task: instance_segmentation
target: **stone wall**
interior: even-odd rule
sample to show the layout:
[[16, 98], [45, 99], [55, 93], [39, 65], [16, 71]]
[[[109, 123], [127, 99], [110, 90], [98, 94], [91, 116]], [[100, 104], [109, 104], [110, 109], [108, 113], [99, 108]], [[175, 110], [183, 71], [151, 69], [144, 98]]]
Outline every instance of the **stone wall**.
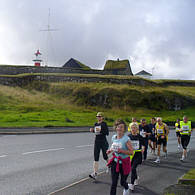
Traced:
[[[43, 75], [8, 75], [0, 76], [0, 84], [11, 86], [22, 86], [26, 85], [31, 82], [35, 81], [54, 82], [92, 82], [120, 84], [136, 85], [141, 86], [160, 86], [165, 87], [169, 85], [165, 81], [165, 86], [163, 83], [159, 84], [153, 81], [135, 77], [136, 78], [117, 78], [111, 77], [113, 78], [105, 77], [97, 77], [96, 75], [92, 76], [93, 75], [88, 76], [82, 75], [79, 76], [75, 75], [76, 76], [66, 74], [64, 75], [47, 75], [41, 74]], [[170, 87], [171, 86], [188, 86], [195, 87], [195, 83], [194, 81], [182, 82], [174, 82], [173, 80], [173, 83], [169, 82]]]
[[129, 70], [125, 69], [106, 70], [94, 70], [92, 69], [88, 70], [72, 68], [51, 67], [44, 67], [26, 66], [0, 66], [0, 75], [14, 75], [28, 73], [69, 73], [88, 74], [92, 74], [111, 75], [132, 75], [132, 74]]
[[13, 86], [23, 86], [28, 84], [31, 82], [36, 81], [55, 82], [96, 82], [103, 83], [124, 84], [134, 85], [145, 86], [157, 86], [157, 84], [151, 81], [142, 79], [128, 79], [110, 78], [105, 77], [107, 78], [96, 77], [94, 74], [94, 77], [90, 75], [90, 77], [80, 76], [71, 76], [67, 74], [68, 75], [46, 75], [42, 74], [44, 75], [25, 75], [19, 76], [15, 75], [7, 76], [9, 75], [0, 76], [0, 84], [4, 85]]

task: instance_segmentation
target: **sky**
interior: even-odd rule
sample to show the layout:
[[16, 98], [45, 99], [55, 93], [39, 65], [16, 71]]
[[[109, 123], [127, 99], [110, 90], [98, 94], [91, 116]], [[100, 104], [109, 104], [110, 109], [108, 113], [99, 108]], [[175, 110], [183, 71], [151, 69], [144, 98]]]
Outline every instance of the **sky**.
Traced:
[[[155, 78], [191, 79], [195, 79], [195, 0], [54, 0], [0, 0], [0, 64], [27, 65], [33, 65], [34, 52], [39, 48], [42, 54], [43, 65], [54, 66], [60, 67], [72, 57], [95, 69], [102, 69], [106, 60], [127, 59], [130, 61], [131, 67], [134, 74], [143, 69], [153, 74]], [[56, 30], [48, 32], [42, 30], [47, 29], [49, 8], [50, 10], [50, 28]]]

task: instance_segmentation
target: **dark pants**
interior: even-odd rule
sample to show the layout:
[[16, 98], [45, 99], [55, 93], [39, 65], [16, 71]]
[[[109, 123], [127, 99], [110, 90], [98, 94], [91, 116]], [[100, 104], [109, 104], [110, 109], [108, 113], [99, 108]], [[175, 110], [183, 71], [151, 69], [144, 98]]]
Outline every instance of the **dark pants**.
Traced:
[[144, 158], [145, 161], [147, 159], [147, 155], [148, 145], [148, 139], [145, 138], [144, 140], [145, 144], [145, 149], [143, 154]]
[[107, 153], [106, 155], [106, 151], [107, 151], [109, 146], [107, 141], [103, 141], [105, 142], [95, 142], [94, 149], [94, 161], [99, 161], [100, 151], [101, 149], [102, 151], [102, 152], [104, 160], [107, 160], [108, 158]]
[[188, 135], [181, 135], [181, 142], [183, 149], [185, 149], [186, 150], [188, 145], [190, 141], [190, 136]]
[[110, 193], [110, 195], [116, 195], [116, 190], [118, 182], [119, 174], [121, 175], [121, 179], [120, 183], [121, 185], [122, 186], [126, 189], [128, 189], [128, 183], [126, 182], [128, 175], [124, 175], [123, 173], [122, 164], [119, 165], [119, 171], [117, 174], [116, 169], [116, 163], [114, 160], [111, 165], [111, 169], [112, 183]]
[[142, 153], [140, 152], [136, 152], [132, 160], [131, 165], [132, 169], [131, 174], [131, 184], [134, 184], [135, 179], [137, 179], [137, 173], [136, 169], [138, 165], [142, 163]]

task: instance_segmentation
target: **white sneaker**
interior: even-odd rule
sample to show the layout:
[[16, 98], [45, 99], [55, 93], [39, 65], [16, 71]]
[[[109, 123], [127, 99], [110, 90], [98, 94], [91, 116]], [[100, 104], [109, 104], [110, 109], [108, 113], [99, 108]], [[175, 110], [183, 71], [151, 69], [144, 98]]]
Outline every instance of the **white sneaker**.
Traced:
[[182, 158], [179, 160], [183, 162], [185, 158], [183, 155]]
[[129, 195], [129, 189], [126, 190], [125, 188], [123, 191], [123, 195]]
[[93, 173], [89, 175], [89, 177], [95, 180], [97, 179], [97, 173]]
[[178, 150], [179, 152], [181, 148], [179, 144], [178, 146]]
[[135, 178], [134, 185], [135, 186], [139, 184], [139, 175], [136, 180]]
[[156, 163], [160, 163], [160, 159], [157, 158], [154, 162]]
[[128, 184], [129, 189], [132, 191], [134, 191], [134, 185], [132, 184]]
[[166, 151], [165, 154], [164, 158], [167, 159], [168, 153]]
[[108, 166], [106, 169], [106, 173], [109, 174], [110, 170], [110, 168]]

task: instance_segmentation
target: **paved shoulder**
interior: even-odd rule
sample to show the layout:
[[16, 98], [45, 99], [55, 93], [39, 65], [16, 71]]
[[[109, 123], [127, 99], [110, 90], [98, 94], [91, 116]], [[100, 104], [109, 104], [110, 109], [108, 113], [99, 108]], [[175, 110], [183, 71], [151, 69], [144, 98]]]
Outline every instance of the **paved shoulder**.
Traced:
[[[136, 186], [133, 194], [137, 194], [152, 195], [162, 194], [163, 190], [168, 186], [172, 184], [177, 183], [177, 179], [190, 169], [195, 167], [194, 160], [195, 162], [195, 150], [189, 152], [188, 159], [183, 163], [179, 161], [180, 155], [181, 154], [175, 153], [170, 154], [166, 160], [162, 160], [160, 164], [154, 164], [152, 160], [149, 160], [139, 167], [138, 172], [139, 177], [140, 175], [140, 185]], [[110, 190], [111, 182], [111, 176], [105, 173], [101, 173], [98, 178], [96, 182], [90, 179], [86, 179], [73, 185], [69, 186], [54, 193], [51, 195], [93, 195], [91, 194], [100, 195], [108, 195]], [[118, 185], [117, 194], [122, 194], [122, 188]], [[130, 176], [128, 180], [130, 183]]]

